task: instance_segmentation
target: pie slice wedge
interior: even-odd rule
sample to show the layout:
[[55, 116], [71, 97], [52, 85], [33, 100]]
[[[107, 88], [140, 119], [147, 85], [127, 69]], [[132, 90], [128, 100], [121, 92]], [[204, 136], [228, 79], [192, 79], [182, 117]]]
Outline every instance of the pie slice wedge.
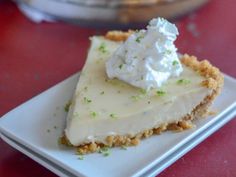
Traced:
[[183, 65], [184, 70], [179, 77], [172, 78], [159, 89], [152, 89], [148, 92], [139, 88], [134, 87], [119, 80], [113, 79], [108, 79], [105, 69], [105, 62], [119, 46], [129, 35], [129, 33], [121, 32], [109, 32], [105, 37], [101, 36], [95, 36], [91, 38], [91, 45], [86, 62], [80, 76], [68, 113], [66, 125], [65, 134], [61, 140], [61, 143], [77, 147], [79, 153], [83, 154], [97, 151], [101, 148], [105, 146], [111, 147], [116, 146], [126, 146], [137, 145], [142, 138], [146, 138], [154, 134], [159, 134], [166, 130], [173, 130], [180, 131], [193, 127], [192, 120], [203, 117], [208, 113], [208, 109], [217, 95], [219, 94], [223, 84], [223, 77], [219, 70], [213, 66], [206, 60], [198, 61], [196, 57], [187, 55], [181, 56], [180, 60]]

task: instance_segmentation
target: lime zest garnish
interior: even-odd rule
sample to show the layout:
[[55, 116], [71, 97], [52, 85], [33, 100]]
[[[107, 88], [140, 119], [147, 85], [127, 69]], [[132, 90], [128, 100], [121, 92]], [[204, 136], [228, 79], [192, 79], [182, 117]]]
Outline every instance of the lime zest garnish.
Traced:
[[89, 114], [94, 118], [98, 115], [96, 112], [93, 111]]
[[167, 49], [165, 52], [166, 55], [169, 55], [173, 52], [169, 49]]
[[102, 42], [98, 49], [100, 52], [105, 53], [107, 52], [106, 46], [104, 42]]
[[116, 118], [118, 117], [113, 113], [112, 114], [111, 112], [110, 117], [115, 119]]
[[104, 156], [106, 157], [110, 155], [111, 153], [109, 148], [107, 147], [102, 147], [104, 148], [99, 149], [98, 153], [100, 153]]
[[159, 90], [156, 92], [157, 96], [163, 96], [167, 93], [166, 92], [162, 90]]
[[80, 160], [84, 160], [84, 156], [83, 155], [79, 155], [78, 159]]
[[148, 92], [144, 89], [140, 89], [140, 93], [142, 94], [146, 94]]
[[140, 43], [142, 38], [143, 38], [145, 37], [141, 35], [137, 37], [135, 41], [139, 43]]
[[65, 105], [64, 107], [64, 111], [67, 112], [68, 112], [72, 103], [70, 99]]
[[181, 84], [185, 85], [191, 83], [191, 81], [187, 79], [179, 79], [179, 81], [178, 79], [176, 83], [180, 85], [183, 85]]
[[136, 101], [137, 101], [142, 98], [147, 94], [147, 91], [144, 89], [140, 89], [139, 92], [140, 90], [140, 94], [131, 96], [131, 99], [135, 100]]
[[93, 101], [91, 100], [86, 97], [84, 97], [84, 102], [87, 103], [91, 103]]
[[135, 95], [137, 96], [131, 96], [132, 99], [136, 101], [137, 101], [141, 98], [140, 95]]
[[123, 145], [121, 147], [122, 150], [127, 150], [127, 146]]
[[177, 60], [174, 60], [172, 63], [173, 66], [175, 66], [179, 64]]

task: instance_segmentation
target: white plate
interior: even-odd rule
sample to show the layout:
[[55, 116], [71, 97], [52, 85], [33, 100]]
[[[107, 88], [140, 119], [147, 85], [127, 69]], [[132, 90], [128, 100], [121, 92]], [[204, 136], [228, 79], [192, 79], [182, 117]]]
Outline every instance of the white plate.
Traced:
[[60, 83], [16, 108], [2, 117], [0, 120], [0, 132], [2, 139], [12, 146], [24, 153], [39, 163], [60, 176], [93, 176], [102, 177], [137, 176], [152, 176], [159, 173], [210, 135], [236, 115], [236, 80], [225, 75], [225, 85], [221, 95], [218, 98], [212, 107], [219, 112], [217, 116], [207, 118], [196, 121], [197, 128], [178, 133], [166, 132], [159, 136], [154, 136], [142, 141], [140, 145], [136, 147], [131, 147], [126, 150], [117, 148], [111, 149], [111, 156], [105, 157], [100, 154], [92, 154], [84, 156], [84, 160], [79, 160], [73, 149], [58, 145], [57, 141], [62, 132], [65, 125], [65, 120], [66, 114], [64, 110], [64, 105], [72, 96], [79, 74], [75, 75]]

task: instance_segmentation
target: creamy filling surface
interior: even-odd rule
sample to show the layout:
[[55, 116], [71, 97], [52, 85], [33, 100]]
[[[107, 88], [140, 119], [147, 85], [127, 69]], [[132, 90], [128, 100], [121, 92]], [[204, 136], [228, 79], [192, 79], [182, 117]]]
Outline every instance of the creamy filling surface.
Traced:
[[180, 76], [171, 78], [158, 89], [151, 89], [148, 91], [130, 85], [116, 79], [109, 79], [106, 74], [105, 69], [105, 63], [115, 50], [119, 47], [121, 43], [110, 41], [100, 37], [93, 37], [91, 46], [86, 63], [81, 73], [80, 77], [67, 118], [67, 124], [65, 133], [70, 142], [75, 146], [90, 142], [102, 142], [106, 145], [105, 138], [110, 135], [134, 135], [145, 130], [160, 126], [164, 123], [171, 123], [177, 121], [184, 116], [192, 111], [208, 94], [212, 91], [200, 85], [204, 78], [187, 67], [183, 66], [183, 71]]

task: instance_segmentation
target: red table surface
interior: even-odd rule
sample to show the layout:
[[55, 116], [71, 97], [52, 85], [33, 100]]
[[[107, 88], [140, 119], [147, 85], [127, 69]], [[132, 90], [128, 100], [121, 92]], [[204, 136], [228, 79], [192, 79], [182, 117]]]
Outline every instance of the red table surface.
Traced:
[[[101, 31], [60, 23], [48, 23], [34, 24], [23, 16], [18, 10], [12, 2], [2, 1], [0, 3], [0, 116], [36, 95], [68, 77], [81, 69], [85, 61], [87, 51], [89, 44], [89, 36], [96, 34]], [[176, 22], [179, 28], [180, 34], [176, 44], [180, 52], [196, 55], [203, 59], [207, 58], [224, 72], [232, 76], [236, 77], [236, 2], [235, 0], [212, 0], [211, 2], [193, 14], [183, 18]], [[201, 177], [205, 176], [210, 177], [229, 177], [236, 176], [236, 120], [232, 120], [219, 130], [159, 175], [161, 177]], [[9, 177], [51, 177], [55, 175], [29, 158], [0, 140], [0, 176]]]

